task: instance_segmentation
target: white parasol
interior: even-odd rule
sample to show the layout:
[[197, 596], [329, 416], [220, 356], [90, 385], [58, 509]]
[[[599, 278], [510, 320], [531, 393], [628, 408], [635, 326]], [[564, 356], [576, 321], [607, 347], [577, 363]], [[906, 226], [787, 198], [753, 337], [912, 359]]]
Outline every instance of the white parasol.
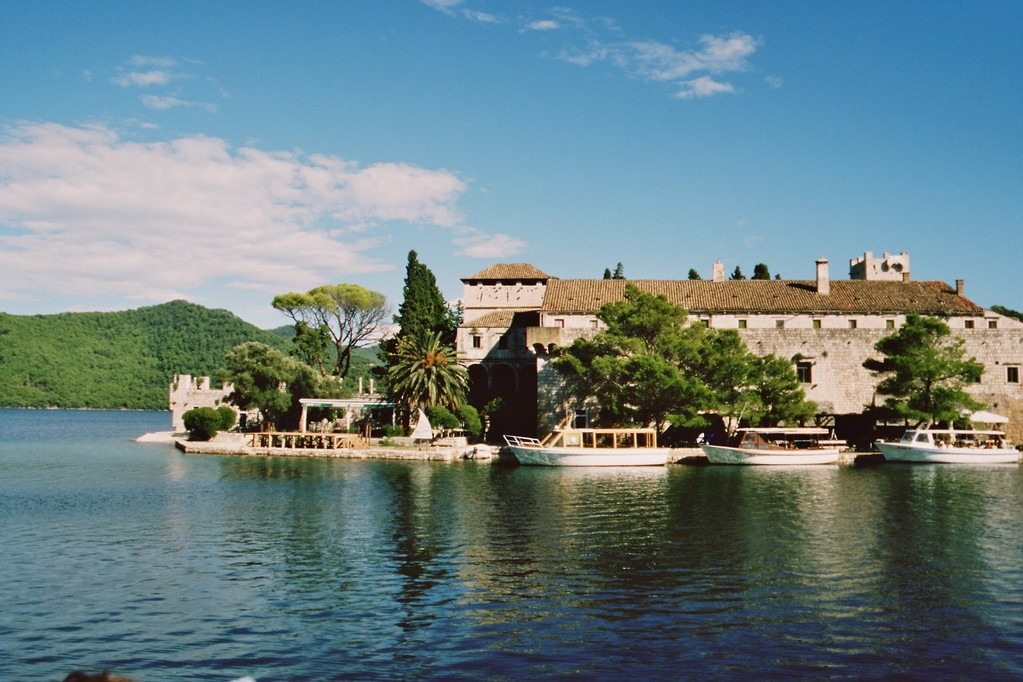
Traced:
[[989, 424], [1006, 423], [1010, 420], [1007, 417], [986, 411], [977, 411], [970, 414], [969, 417], [970, 421], [975, 422]]
[[431, 440], [433, 436], [432, 428], [423, 410], [419, 408], [419, 417], [418, 422], [411, 436], [413, 441], [420, 440]]

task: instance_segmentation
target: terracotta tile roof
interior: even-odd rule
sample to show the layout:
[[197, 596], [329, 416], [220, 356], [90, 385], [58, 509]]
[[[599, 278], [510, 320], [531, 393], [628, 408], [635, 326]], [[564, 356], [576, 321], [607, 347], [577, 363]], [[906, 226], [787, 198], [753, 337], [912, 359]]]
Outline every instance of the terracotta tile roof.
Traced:
[[479, 280], [544, 280], [557, 279], [529, 264], [521, 263], [519, 264], [495, 264], [474, 275], [461, 278], [463, 282]]
[[955, 289], [939, 281], [908, 281], [831, 280], [829, 295], [818, 294], [814, 280], [729, 280], [717, 282], [706, 280], [616, 280], [589, 279], [585, 280], [551, 280], [547, 287], [541, 311], [555, 313], [595, 313], [603, 304], [623, 299], [626, 284], [632, 283], [647, 292], [665, 295], [669, 301], [694, 313], [807, 313], [868, 314], [917, 312], [923, 314], [980, 314], [984, 310], [965, 297], [957, 295]]
[[464, 321], [459, 327], [468, 329], [477, 328], [498, 328], [521, 327], [539, 326], [539, 313], [534, 310], [495, 310], [468, 321]]

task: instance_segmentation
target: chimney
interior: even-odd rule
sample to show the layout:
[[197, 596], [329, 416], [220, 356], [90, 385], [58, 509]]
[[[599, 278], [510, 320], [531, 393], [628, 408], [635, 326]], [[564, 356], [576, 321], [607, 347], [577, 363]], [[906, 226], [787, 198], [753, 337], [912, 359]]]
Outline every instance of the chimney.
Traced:
[[830, 286], [828, 264], [828, 260], [825, 258], [821, 258], [816, 261], [817, 294], [828, 295], [830, 292]]
[[965, 289], [964, 285], [965, 283], [963, 279], [955, 279], [956, 287], [956, 294], [961, 297], [965, 296]]
[[724, 266], [722, 261], [719, 260], [714, 262], [713, 267], [713, 281], [717, 282], [724, 281]]

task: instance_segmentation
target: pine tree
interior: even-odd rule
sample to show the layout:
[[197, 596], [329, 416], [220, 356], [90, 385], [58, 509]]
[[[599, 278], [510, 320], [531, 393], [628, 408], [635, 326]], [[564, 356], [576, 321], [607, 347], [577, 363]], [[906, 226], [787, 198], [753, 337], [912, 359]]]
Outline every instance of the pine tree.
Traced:
[[743, 274], [740, 267], [737, 265], [735, 269], [730, 277], [731, 280], [744, 280], [747, 278]]
[[698, 272], [695, 268], [690, 268], [688, 275], [688, 280], [695, 281], [702, 280], [702, 278]]
[[755, 264], [754, 272], [751, 279], [756, 280], [770, 280], [771, 276], [767, 265], [763, 263]]
[[884, 355], [883, 359], [869, 358], [862, 365], [881, 379], [877, 386], [877, 393], [886, 397], [883, 408], [900, 418], [930, 423], [942, 421], [953, 422], [963, 411], [979, 409], [982, 405], [966, 392], [966, 387], [979, 381], [984, 371], [984, 365], [973, 358], [966, 358], [965, 339], [953, 336], [949, 327], [943, 320], [911, 313], [906, 316], [905, 324], [896, 332], [879, 340], [874, 348]]

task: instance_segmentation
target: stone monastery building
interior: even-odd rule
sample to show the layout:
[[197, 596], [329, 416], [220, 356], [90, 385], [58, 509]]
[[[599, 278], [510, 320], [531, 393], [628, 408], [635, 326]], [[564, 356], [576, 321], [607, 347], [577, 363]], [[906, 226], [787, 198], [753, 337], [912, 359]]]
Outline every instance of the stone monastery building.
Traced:
[[468, 365], [473, 403], [479, 405], [494, 397], [502, 397], [506, 409], [492, 420], [491, 433], [545, 434], [568, 417], [586, 418], [582, 404], [560, 394], [561, 380], [551, 364], [552, 352], [579, 337], [595, 335], [603, 326], [595, 315], [604, 304], [622, 299], [628, 282], [652, 294], [663, 294], [670, 302], [688, 309], [690, 322], [737, 331], [751, 352], [791, 359], [809, 399], [817, 403], [819, 422], [834, 425], [839, 436], [853, 441], [871, 433], [861, 414], [866, 406], [884, 401], [875, 392], [876, 377], [861, 365], [865, 359], [879, 356], [873, 345], [903, 324], [908, 313], [943, 316], [955, 334], [966, 339], [966, 353], [986, 365], [983, 377], [970, 392], [990, 410], [1009, 417], [1008, 431], [1014, 442], [1023, 442], [1023, 391], [1020, 374], [1023, 363], [1023, 323], [985, 309], [966, 298], [962, 279], [953, 286], [937, 281], [912, 281], [907, 252], [875, 258], [871, 252], [850, 261], [850, 280], [831, 280], [827, 259], [817, 260], [815, 280], [726, 280], [722, 262], [715, 262], [711, 280], [559, 279], [528, 264], [497, 264], [462, 279], [464, 317], [457, 336], [457, 348]]

